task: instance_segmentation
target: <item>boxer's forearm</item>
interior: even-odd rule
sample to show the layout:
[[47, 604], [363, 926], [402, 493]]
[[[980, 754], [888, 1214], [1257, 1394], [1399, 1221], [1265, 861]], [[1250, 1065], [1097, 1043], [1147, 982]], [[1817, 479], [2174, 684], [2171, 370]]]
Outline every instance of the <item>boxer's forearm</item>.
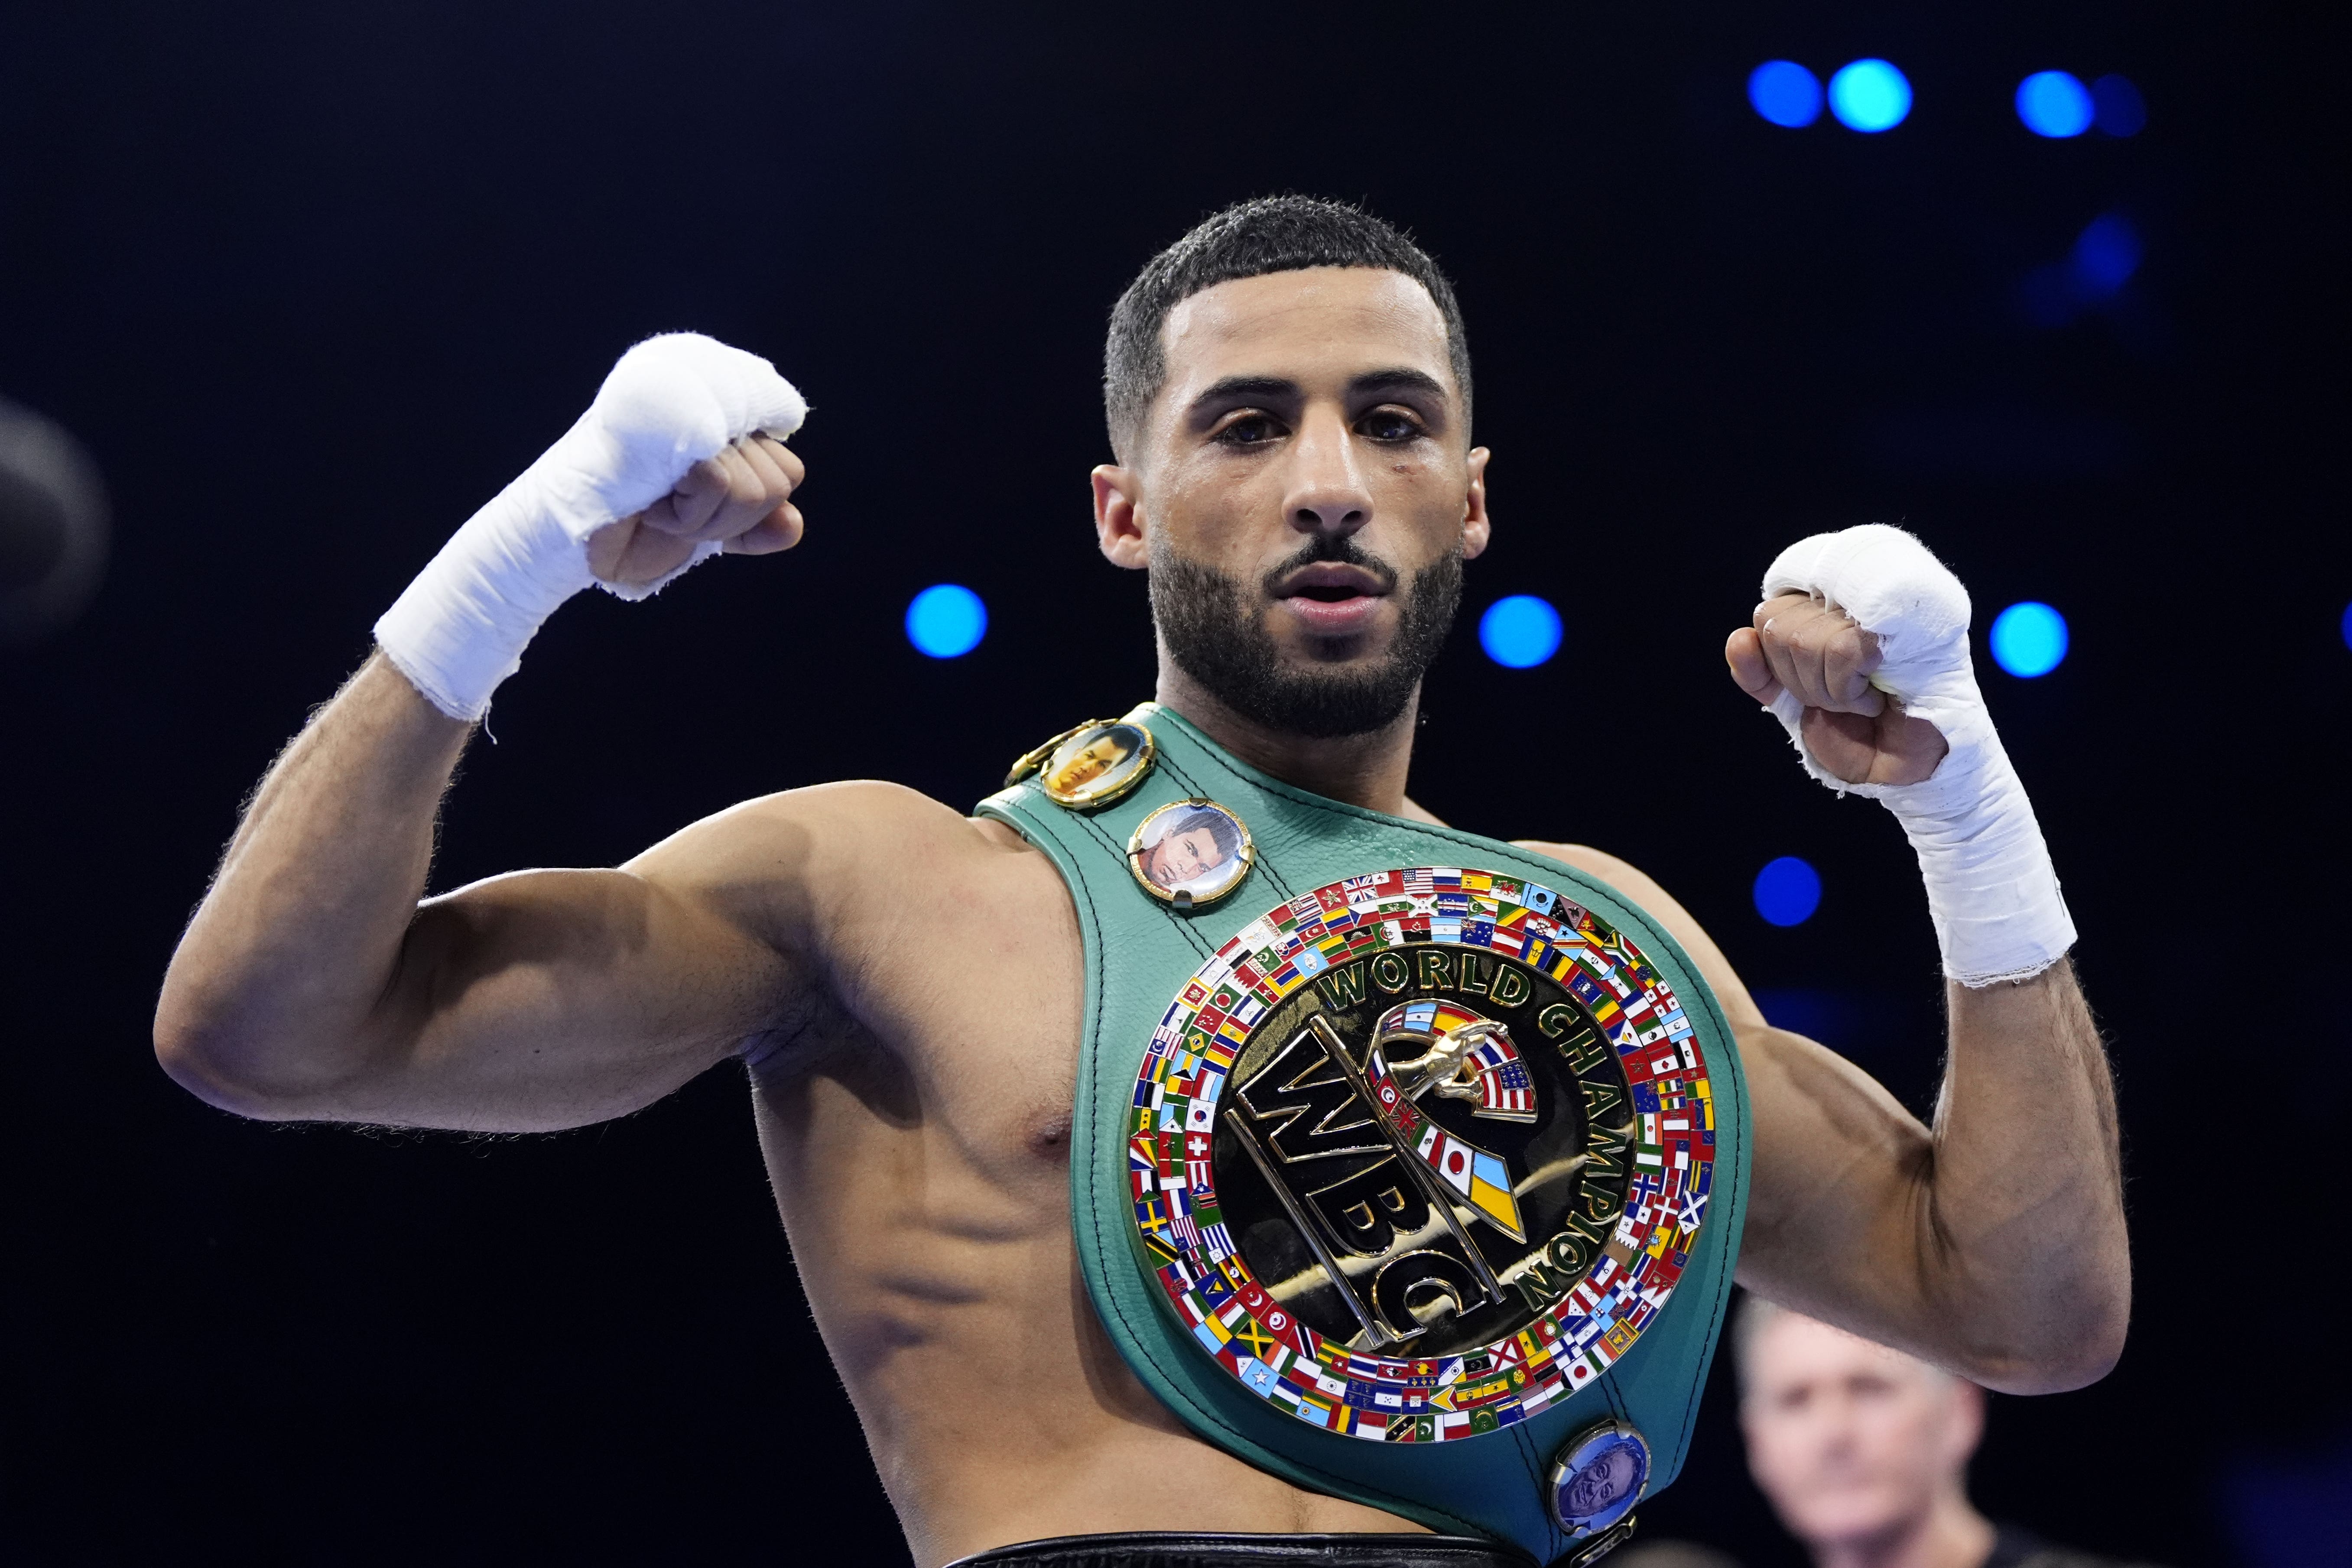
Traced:
[[1934, 1130], [1922, 1127], [1877, 1087], [1815, 1047], [1773, 1029], [1757, 1032], [1758, 1180], [1742, 1274], [1768, 1296], [1935, 1361], [1991, 1387], [2022, 1393], [2077, 1386], [2105, 1373], [2120, 1350], [2129, 1293], [2112, 1099], [2102, 1047], [2064, 959], [2076, 932], [2032, 807], [1977, 684], [1967, 635], [1973, 611], [1965, 587], [1916, 538], [1893, 528], [1869, 524], [1800, 541], [1768, 568], [1752, 623], [1726, 645], [1734, 679], [1780, 719], [1810, 772], [1831, 787], [1879, 799], [1900, 822], [1915, 849], [1951, 994], [1948, 1069]]
[[1918, 1218], [1918, 1242], [1930, 1330], [1980, 1382], [2017, 1393], [2081, 1386], [2105, 1374], [2120, 1352], [2128, 1315], [2130, 1283], [2114, 1095], [2104, 1047], [2071, 968], [2063, 962], [2028, 981], [1981, 987], [1949, 985], [1949, 1054]]
[[617, 362], [587, 412], [522, 474], [462, 526], [376, 625], [379, 652], [298, 739], [264, 782], [171, 966], [157, 1014], [158, 1055], [175, 1078], [214, 1102], [257, 1116], [337, 1118], [502, 1131], [573, 1125], [641, 1107], [716, 1058], [738, 1017], [726, 1007], [679, 1006], [668, 985], [708, 1000], [712, 975], [761, 971], [774, 954], [697, 905], [630, 871], [545, 872], [497, 879], [421, 908], [438, 803], [468, 731], [547, 616], [596, 580], [634, 599], [709, 554], [788, 549], [801, 524], [787, 499], [803, 469], [775, 437], [799, 426], [806, 404], [765, 360], [689, 333], [640, 342]]
[[381, 1023], [429, 868], [437, 808], [471, 727], [444, 715], [378, 653], [310, 722], [264, 779], [171, 963], [159, 1004], [155, 1030], [159, 1058], [176, 1079], [213, 1102], [250, 1114], [295, 1114], [385, 1047]]

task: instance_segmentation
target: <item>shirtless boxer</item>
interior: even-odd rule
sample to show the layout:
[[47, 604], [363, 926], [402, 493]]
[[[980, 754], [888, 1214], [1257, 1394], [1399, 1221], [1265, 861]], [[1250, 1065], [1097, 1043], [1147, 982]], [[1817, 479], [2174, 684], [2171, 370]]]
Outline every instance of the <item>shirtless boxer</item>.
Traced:
[[[522, 871], [425, 900], [437, 804], [478, 720], [544, 616], [592, 580], [634, 598], [710, 554], [780, 552], [799, 540], [798, 396], [762, 360], [688, 337], [632, 350], [578, 426], [463, 529], [378, 626], [379, 648], [268, 773], [173, 961], [155, 1026], [165, 1070], [205, 1100], [247, 1116], [516, 1132], [575, 1127], [640, 1110], [730, 1058], [751, 1066], [756, 1123], [799, 1271], [919, 1563], [1093, 1532], [1200, 1531], [1361, 1538], [1352, 1562], [1523, 1562], [1570, 1538], [1408, 1549], [1445, 1501], [1367, 1505], [1379, 1491], [1212, 1432], [1221, 1363], [1166, 1372], [1134, 1340], [1160, 1331], [1100, 1310], [1119, 1254], [1074, 1247], [1072, 1125], [1088, 1137], [1092, 1004], [1100, 921], [1181, 921], [1131, 885], [1113, 910], [1041, 848], [1088, 826], [1023, 783], [975, 817], [888, 783], [837, 783], [752, 800], [684, 829], [619, 868]], [[1724, 1129], [1752, 1130], [1752, 1154], [1717, 1152], [1717, 1204], [1751, 1157], [1743, 1224], [1701, 1230], [1755, 1291], [2009, 1393], [2067, 1390], [2103, 1376], [2121, 1349], [2130, 1295], [2112, 1099], [2101, 1044], [2063, 955], [2073, 938], [2040, 836], [1969, 675], [1966, 595], [1907, 535], [1870, 529], [1809, 541], [1775, 563], [1766, 600], [1727, 647], [1732, 679], [1784, 721], [1809, 771], [1894, 808], [1917, 847], [1950, 982], [1947, 1079], [1932, 1130], [1840, 1056], [1768, 1023], [1705, 931], [1640, 870], [1580, 845], [1497, 846], [1444, 829], [1403, 794], [1421, 674], [1443, 640], [1465, 562], [1487, 544], [1486, 449], [1471, 446], [1469, 364], [1450, 287], [1418, 248], [1352, 208], [1284, 197], [1220, 214], [1150, 265], [1114, 312], [1106, 384], [1116, 462], [1093, 471], [1098, 546], [1118, 566], [1150, 570], [1158, 645], [1159, 770], [1213, 770], [1246, 820], [1277, 809], [1371, 832], [1442, 836], [1519, 869], [1493, 885], [1562, 921], [1572, 900], [1645, 934], [1654, 983], [1726, 1027], [1705, 1042]], [[1275, 844], [1258, 819], [1259, 863], [1211, 942], [1261, 906], [1301, 839]], [[1421, 1333], [1470, 1297], [1423, 1289], [1365, 1344]], [[1700, 1314], [1676, 1376], [1695, 1389], [1717, 1321], [1685, 1289], [1656, 1321]], [[1150, 1541], [1109, 1542], [1082, 1560], [1153, 1562]], [[1505, 1459], [1509, 1431], [1429, 1450]], [[1313, 1432], [1316, 1443], [1386, 1458], [1397, 1448]], [[1583, 1479], [1638, 1474], [1621, 1444]], [[1234, 1331], [1282, 1320], [1265, 1301]], [[1424, 1208], [1458, 1230], [1476, 1215]], [[919, 906], [929, 940], [902, 940]], [[1522, 1058], [1547, 1047], [1522, 1024]]]

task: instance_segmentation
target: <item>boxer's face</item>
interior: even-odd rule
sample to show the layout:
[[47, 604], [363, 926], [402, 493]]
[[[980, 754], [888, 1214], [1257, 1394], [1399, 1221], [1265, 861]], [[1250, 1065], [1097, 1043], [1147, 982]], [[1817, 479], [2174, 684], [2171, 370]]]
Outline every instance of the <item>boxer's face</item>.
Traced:
[[1196, 829], [1171, 836], [1149, 852], [1147, 873], [1161, 888], [1171, 889], [1202, 876], [1223, 860], [1213, 834], [1204, 829]]
[[1488, 536], [1483, 480], [1487, 453], [1470, 448], [1441, 312], [1420, 282], [1387, 270], [1328, 267], [1221, 283], [1177, 304], [1162, 329], [1167, 374], [1128, 464], [1096, 471], [1098, 529], [1106, 553], [1124, 566], [1150, 565], [1160, 637], [1177, 662], [1233, 706], [1260, 721], [1327, 735], [1376, 728], [1400, 710], [1445, 633], [1458, 593], [1460, 562], [1482, 552]]
[[1124, 760], [1129, 753], [1126, 748], [1108, 740], [1100, 740], [1090, 743], [1075, 755], [1056, 772], [1054, 782], [1058, 788], [1074, 789], [1100, 776]]
[[1981, 1399], [1969, 1386], [1916, 1360], [1794, 1314], [1779, 1314], [1762, 1327], [1750, 1348], [1740, 1414], [1752, 1474], [1790, 1531], [1819, 1551], [1862, 1544], [1898, 1532], [1926, 1513], [1939, 1493], [1957, 1487], [1981, 1430]]

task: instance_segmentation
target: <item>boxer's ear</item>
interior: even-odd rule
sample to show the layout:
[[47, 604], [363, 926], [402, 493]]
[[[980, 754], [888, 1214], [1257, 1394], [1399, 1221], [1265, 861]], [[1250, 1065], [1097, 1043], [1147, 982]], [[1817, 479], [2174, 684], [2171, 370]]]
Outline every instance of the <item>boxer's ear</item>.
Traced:
[[1105, 464], [1091, 470], [1095, 520], [1100, 551], [1114, 564], [1129, 570], [1147, 567], [1149, 560], [1139, 477], [1130, 468]]
[[1464, 525], [1461, 538], [1462, 552], [1465, 559], [1475, 559], [1486, 548], [1491, 537], [1491, 521], [1487, 510], [1486, 474], [1491, 454], [1487, 447], [1473, 448], [1467, 455], [1467, 486]]

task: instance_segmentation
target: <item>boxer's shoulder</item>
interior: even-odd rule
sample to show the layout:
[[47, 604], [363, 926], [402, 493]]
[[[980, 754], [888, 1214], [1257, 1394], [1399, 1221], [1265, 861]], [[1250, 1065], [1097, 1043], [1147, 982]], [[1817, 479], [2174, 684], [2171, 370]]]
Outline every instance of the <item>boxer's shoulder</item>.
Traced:
[[1618, 856], [1584, 845], [1516, 840], [1516, 847], [1557, 861], [1597, 879], [1640, 909], [1675, 938], [1696, 963], [1737, 1031], [1746, 1034], [1763, 1026], [1763, 1016], [1719, 947], [1696, 919], [1654, 879]]
[[882, 781], [853, 779], [757, 796], [700, 820], [645, 851], [629, 868], [665, 881], [729, 887], [751, 895], [826, 905], [838, 900], [940, 884], [941, 879], [1013, 873], [1027, 861], [1047, 869], [1043, 858], [1001, 825], [973, 819], [910, 787]]
[[900, 944], [913, 922], [933, 931], [974, 924], [1013, 930], [1068, 923], [1067, 896], [1048, 859], [1003, 824], [972, 818], [913, 789], [880, 781], [846, 781], [760, 796], [701, 820], [646, 852], [628, 868], [785, 948], [847, 956], [872, 939]]
[[1675, 938], [1688, 945], [1694, 935], [1705, 935], [1694, 919], [1655, 879], [1618, 856], [1580, 844], [1523, 840], [1514, 841], [1515, 847], [1563, 864], [1604, 884], [1665, 927]]
[[1556, 861], [1597, 879], [1663, 921], [1664, 909], [1671, 908], [1680, 914], [1679, 908], [1656, 881], [1622, 858], [1585, 845], [1547, 841], [1514, 840], [1515, 847]]

